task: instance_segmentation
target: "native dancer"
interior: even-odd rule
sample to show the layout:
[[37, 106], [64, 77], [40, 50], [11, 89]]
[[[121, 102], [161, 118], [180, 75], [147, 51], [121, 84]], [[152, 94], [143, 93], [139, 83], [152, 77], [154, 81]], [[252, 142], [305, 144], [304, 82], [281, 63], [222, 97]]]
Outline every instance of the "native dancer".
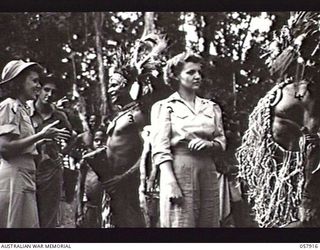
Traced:
[[238, 149], [236, 155], [239, 165], [239, 178], [245, 185], [247, 192], [247, 196], [257, 221], [260, 227], [290, 227], [319, 226], [320, 201], [316, 194], [315, 184], [319, 174], [317, 167], [319, 160], [319, 139], [317, 134], [320, 123], [320, 95], [319, 76], [320, 14], [311, 12], [292, 12], [287, 24], [282, 28], [280, 36], [276, 38], [270, 47], [267, 62], [272, 76], [277, 75], [277, 85], [268, 92], [266, 96], [260, 99], [250, 116], [248, 128], [242, 139], [242, 145]]
[[[162, 35], [157, 33], [151, 33], [144, 36], [138, 41], [133, 49], [133, 56], [129, 59], [122, 51], [118, 58], [118, 65], [109, 80], [108, 94], [113, 105], [118, 107], [119, 110], [114, 118], [110, 123], [107, 130], [108, 137], [107, 146], [108, 164], [110, 168], [111, 177], [109, 177], [102, 183], [106, 190], [109, 194], [111, 199], [103, 199], [102, 206], [102, 224], [105, 225], [110, 218], [111, 211], [111, 222], [116, 227], [141, 227], [148, 223], [141, 223], [140, 215], [141, 211], [140, 206], [142, 206], [142, 212], [147, 211], [143, 203], [139, 204], [139, 200], [144, 200], [142, 194], [145, 190], [139, 189], [140, 179], [144, 182], [146, 171], [141, 171], [142, 176], [138, 176], [138, 170], [143, 168], [145, 160], [140, 160], [142, 153], [144, 158], [143, 142], [140, 134], [147, 123], [148, 117], [148, 110], [160, 92], [158, 83], [161, 78], [162, 72], [162, 53], [167, 46], [166, 38]], [[145, 212], [142, 221], [148, 221]]]

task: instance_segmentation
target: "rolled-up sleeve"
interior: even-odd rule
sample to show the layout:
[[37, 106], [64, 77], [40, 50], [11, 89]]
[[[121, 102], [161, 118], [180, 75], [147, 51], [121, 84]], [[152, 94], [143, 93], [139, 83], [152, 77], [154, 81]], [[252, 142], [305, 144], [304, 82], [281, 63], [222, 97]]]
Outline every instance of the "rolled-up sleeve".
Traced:
[[226, 139], [223, 127], [222, 112], [220, 107], [216, 104], [214, 106], [215, 117], [216, 117], [215, 121], [216, 125], [215, 123], [216, 128], [214, 134], [214, 138], [213, 138], [215, 141], [219, 142], [223, 150], [226, 150]]
[[151, 112], [151, 138], [152, 152], [152, 156], [154, 163], [158, 166], [164, 162], [168, 161], [172, 161], [173, 159], [170, 147], [171, 133], [171, 122], [169, 110], [164, 103], [160, 101], [153, 105]]
[[19, 110], [14, 107], [13, 103], [8, 102], [6, 103], [2, 103], [0, 106], [0, 135], [10, 134], [19, 135], [20, 135], [20, 131], [19, 124], [20, 115]]

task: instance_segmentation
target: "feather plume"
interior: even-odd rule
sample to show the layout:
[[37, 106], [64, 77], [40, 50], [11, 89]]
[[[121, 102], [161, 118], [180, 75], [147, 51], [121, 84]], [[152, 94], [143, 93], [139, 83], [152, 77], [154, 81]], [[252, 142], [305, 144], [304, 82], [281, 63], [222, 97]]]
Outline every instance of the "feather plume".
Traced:
[[149, 70], [156, 69], [162, 61], [162, 54], [167, 47], [168, 41], [165, 36], [166, 35], [156, 33], [152, 33], [145, 36], [138, 40], [134, 48], [134, 50], [131, 65], [137, 69], [138, 73], [142, 73], [144, 71]]
[[[311, 60], [320, 60], [314, 57], [319, 47], [320, 13], [314, 12], [292, 12], [290, 17], [287, 22], [282, 28], [279, 36], [275, 34], [274, 40], [270, 43], [266, 53], [262, 56], [266, 58], [266, 63], [270, 70], [271, 75], [279, 74], [280, 79], [287, 75], [289, 70], [290, 66], [296, 63], [306, 62]], [[305, 46], [307, 39], [312, 36], [315, 36], [314, 40], [308, 41], [308, 45]], [[301, 72], [290, 72], [291, 75], [301, 75]], [[305, 67], [300, 67], [292, 67], [295, 69], [300, 69]], [[298, 58], [304, 59], [299, 62]]]

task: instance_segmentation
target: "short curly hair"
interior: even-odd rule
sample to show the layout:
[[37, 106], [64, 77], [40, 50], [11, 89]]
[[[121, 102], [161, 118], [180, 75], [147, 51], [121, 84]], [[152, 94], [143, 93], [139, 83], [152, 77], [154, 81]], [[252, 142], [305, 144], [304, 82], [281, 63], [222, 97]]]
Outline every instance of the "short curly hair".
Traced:
[[179, 83], [178, 76], [181, 72], [184, 65], [189, 62], [198, 63], [202, 64], [203, 60], [203, 58], [198, 54], [191, 52], [183, 52], [179, 54], [168, 60], [166, 65], [164, 68], [164, 81], [166, 85], [170, 86], [173, 90], [177, 90], [178, 88]]

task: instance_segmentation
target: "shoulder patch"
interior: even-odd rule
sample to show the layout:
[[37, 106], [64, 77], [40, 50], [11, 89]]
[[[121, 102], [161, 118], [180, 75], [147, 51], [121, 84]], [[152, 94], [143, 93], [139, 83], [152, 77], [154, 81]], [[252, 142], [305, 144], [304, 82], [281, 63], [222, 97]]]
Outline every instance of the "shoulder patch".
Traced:
[[169, 113], [173, 113], [173, 108], [169, 105], [166, 106], [166, 107]]
[[212, 100], [203, 98], [201, 98], [201, 103], [204, 104], [205, 104], [215, 105], [220, 106]]
[[16, 102], [12, 102], [14, 103], [10, 103], [11, 107], [11, 111], [15, 114], [17, 114], [17, 113], [19, 109], [20, 108], [18, 103]]
[[13, 107], [12, 106], [11, 110], [15, 115], [17, 113], [17, 109]]

